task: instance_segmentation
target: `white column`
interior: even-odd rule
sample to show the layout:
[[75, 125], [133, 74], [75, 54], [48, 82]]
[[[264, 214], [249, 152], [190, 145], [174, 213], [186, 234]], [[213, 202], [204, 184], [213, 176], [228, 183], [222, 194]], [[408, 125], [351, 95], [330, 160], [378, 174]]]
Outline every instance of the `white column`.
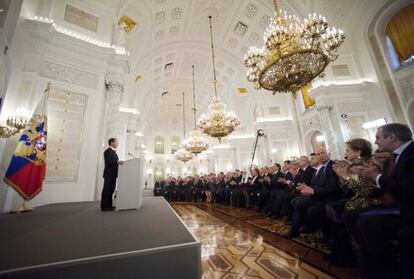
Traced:
[[220, 167], [218, 151], [215, 151], [214, 157], [215, 165], [215, 173], [217, 173], [221, 171]]
[[120, 159], [125, 159], [126, 156], [127, 134], [126, 135], [128, 122], [127, 120], [128, 114], [120, 112], [119, 108], [121, 101], [122, 95], [124, 91], [124, 85], [123, 81], [121, 77], [114, 75], [107, 77], [106, 83], [107, 85], [107, 100], [108, 106], [105, 129], [105, 144], [109, 138], [117, 138], [119, 142], [118, 150], [117, 152]]
[[322, 131], [326, 139], [326, 142], [328, 146], [330, 152], [333, 159], [339, 159], [341, 158], [341, 154], [338, 143], [339, 144], [340, 144], [344, 141], [335, 133], [334, 125], [332, 121], [331, 114], [332, 107], [329, 105], [322, 105], [317, 107], [317, 111], [318, 111], [320, 115], [321, 125]]
[[[119, 142], [117, 153], [120, 159], [124, 159], [125, 148], [121, 148], [126, 146], [126, 127], [122, 128], [124, 124], [122, 122], [122, 115], [119, 110], [119, 106], [121, 101], [121, 97], [124, 90], [124, 85], [120, 76], [112, 75], [107, 75], [106, 80], [106, 109], [104, 127], [104, 136], [102, 149], [101, 153], [103, 154], [104, 151], [107, 147], [109, 138], [117, 138]], [[95, 199], [100, 199], [102, 189], [103, 185], [103, 180], [102, 176], [104, 168], [104, 161], [102, 155], [99, 162], [99, 167], [98, 176], [95, 194]], [[125, 136], [122, 136], [124, 132]]]

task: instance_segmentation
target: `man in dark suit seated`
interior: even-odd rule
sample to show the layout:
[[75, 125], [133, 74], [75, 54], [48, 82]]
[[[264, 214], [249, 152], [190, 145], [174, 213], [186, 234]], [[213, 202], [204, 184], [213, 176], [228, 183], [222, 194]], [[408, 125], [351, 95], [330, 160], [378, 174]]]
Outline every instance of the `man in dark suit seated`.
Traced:
[[162, 195], [163, 187], [162, 189], [162, 184], [160, 180], [159, 180], [155, 182], [154, 187], [154, 191], [153, 189], [154, 196], [160, 196]]
[[[287, 190], [287, 194], [283, 195], [280, 195], [279, 202], [280, 212], [279, 210], [278, 215], [287, 215], [287, 223], [290, 223], [292, 216], [293, 212], [293, 208], [291, 202], [294, 198], [301, 195], [299, 191], [295, 189], [300, 183], [304, 183], [307, 185], [311, 185], [316, 169], [310, 165], [310, 161], [309, 157], [305, 156], [301, 156], [295, 165], [297, 164], [297, 166], [292, 165], [291, 172], [295, 173], [293, 180], [293, 184], [288, 186]], [[316, 162], [318, 162], [317, 159], [316, 157]], [[315, 158], [312, 159], [315, 161]]]
[[164, 198], [169, 202], [171, 202], [173, 197], [173, 195], [175, 188], [175, 183], [172, 177], [167, 177], [165, 181], [163, 193]]
[[328, 234], [329, 223], [325, 215], [325, 206], [327, 203], [340, 197], [341, 193], [338, 177], [332, 168], [333, 162], [330, 158], [330, 155], [325, 148], [319, 148], [315, 153], [322, 165], [317, 174], [313, 185], [308, 185], [304, 183], [299, 183], [296, 189], [300, 192], [300, 196], [293, 199], [291, 203], [294, 209], [292, 219], [292, 227], [288, 233], [283, 236], [290, 238], [295, 237], [299, 235], [299, 231], [306, 217], [307, 223], [315, 230], [321, 229], [323, 233]]
[[103, 175], [104, 181], [104, 186], [102, 191], [101, 200], [101, 211], [112, 211], [115, 209], [112, 205], [112, 197], [116, 187], [116, 182], [118, 174], [118, 165], [122, 165], [124, 161], [120, 161], [115, 151], [118, 145], [118, 140], [115, 138], [109, 138], [108, 143], [109, 147], [105, 150], [104, 154], [104, 158], [105, 166]]
[[[391, 156], [385, 163], [381, 175], [375, 166], [365, 165], [357, 168], [361, 176], [376, 180], [376, 185], [384, 194], [383, 202], [384, 208], [377, 209], [361, 214], [357, 222], [357, 232], [361, 255], [361, 268], [365, 278], [396, 278], [400, 275], [404, 278], [414, 278], [413, 256], [414, 252], [413, 241], [409, 240], [413, 236], [414, 220], [414, 144], [412, 140], [412, 133], [406, 125], [395, 123], [378, 127], [376, 135], [376, 143], [381, 151], [391, 152]], [[390, 248], [390, 240], [401, 240], [399, 247], [403, 267], [396, 269]], [[398, 274], [395, 270], [402, 270], [404, 274]]]

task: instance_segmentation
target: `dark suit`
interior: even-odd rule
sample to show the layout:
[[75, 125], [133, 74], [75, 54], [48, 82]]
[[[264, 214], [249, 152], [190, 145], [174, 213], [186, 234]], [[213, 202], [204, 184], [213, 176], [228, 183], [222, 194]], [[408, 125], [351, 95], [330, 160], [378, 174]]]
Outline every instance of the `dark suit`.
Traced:
[[312, 167], [309, 164], [304, 171], [301, 168], [302, 172], [300, 172], [301, 176], [300, 180], [301, 183], [305, 183], [307, 185], [311, 185], [312, 181], [312, 179], [316, 171], [316, 169]]
[[200, 179], [198, 179], [198, 181], [194, 183], [194, 202], [200, 201], [204, 201], [205, 199], [205, 190], [203, 181]]
[[218, 182], [216, 182], [216, 192], [215, 196], [217, 204], [218, 203], [224, 203], [225, 201], [226, 186], [226, 182], [225, 183], [224, 179], [223, 179]]
[[162, 194], [162, 185], [160, 181], [156, 181], [154, 185], [154, 191], [153, 189], [154, 196], [161, 196]]
[[398, 239], [404, 243], [400, 246], [403, 268], [406, 278], [414, 278], [414, 272], [411, 264], [414, 260], [412, 240], [408, 245], [406, 235], [413, 236], [414, 218], [414, 143], [411, 142], [400, 155], [394, 168], [390, 171], [390, 165], [391, 159], [385, 163], [383, 173], [379, 180], [379, 185], [382, 191], [390, 193], [395, 201], [394, 209], [400, 211], [400, 215], [396, 210], [395, 214], [384, 214], [374, 209], [371, 213], [367, 212], [361, 215], [357, 222], [357, 233], [359, 242], [361, 249], [361, 257], [362, 271], [367, 278], [390, 278], [397, 277], [394, 266], [395, 262], [392, 256], [389, 245], [389, 241], [393, 239]]
[[284, 193], [280, 193], [277, 201], [275, 202], [279, 205], [279, 210], [274, 213], [281, 215], [286, 215], [289, 221], [292, 218], [293, 208], [291, 204], [292, 200], [301, 195], [296, 189], [299, 183], [304, 183], [311, 186], [311, 180], [317, 170], [309, 166], [304, 170], [300, 168], [298, 172], [293, 179], [293, 184], [290, 189], [287, 186]]
[[299, 196], [291, 200], [291, 205], [293, 206], [294, 210], [292, 218], [292, 229], [298, 231], [305, 218], [313, 229], [322, 229], [327, 234], [329, 223], [325, 216], [325, 205], [329, 202], [341, 196], [341, 191], [339, 185], [339, 179], [335, 172], [332, 170], [333, 161], [329, 161], [325, 166], [321, 167], [317, 174], [313, 184], [309, 185], [314, 189], [314, 194], [311, 196]]
[[118, 157], [116, 153], [113, 149], [109, 147], [109, 148], [105, 150], [104, 154], [104, 158], [105, 166], [103, 175], [104, 181], [104, 186], [102, 191], [101, 200], [101, 209], [112, 207], [112, 198], [116, 185], [116, 181], [118, 174]]

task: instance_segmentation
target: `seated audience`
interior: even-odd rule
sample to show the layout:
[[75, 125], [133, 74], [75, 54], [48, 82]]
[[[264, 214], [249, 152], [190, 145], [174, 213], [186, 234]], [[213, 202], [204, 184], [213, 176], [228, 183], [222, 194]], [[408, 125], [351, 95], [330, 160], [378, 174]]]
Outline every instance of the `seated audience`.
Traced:
[[[237, 169], [233, 172], [199, 175], [180, 177], [170, 177], [154, 182], [154, 196], [164, 196], [168, 202], [176, 201], [218, 203], [226, 204], [232, 207], [252, 209], [265, 213], [273, 219], [280, 218], [292, 227], [283, 236], [287, 238], [297, 237], [301, 232], [321, 233], [320, 241], [330, 241], [332, 250], [327, 259], [337, 266], [354, 266], [356, 257], [353, 248], [353, 239], [357, 245], [360, 267], [363, 278], [414, 278], [414, 144], [412, 140], [412, 133], [406, 125], [396, 123], [383, 125], [377, 129], [376, 142], [379, 148], [373, 155], [371, 142], [361, 138], [352, 139], [346, 142], [345, 159], [333, 162], [326, 148], [319, 148], [309, 156], [300, 156], [298, 160], [285, 160], [282, 167], [277, 163], [271, 166], [254, 167], [248, 171], [241, 172]], [[398, 261], [396, 258], [394, 249], [397, 249]]]
[[[413, 238], [412, 229], [414, 225], [414, 146], [412, 139], [412, 132], [406, 125], [395, 123], [378, 127], [376, 135], [376, 143], [381, 151], [390, 152], [391, 156], [384, 164], [382, 172], [375, 165], [367, 164], [354, 167], [354, 171], [362, 177], [376, 181], [375, 185], [383, 194], [383, 208], [362, 213], [357, 222], [357, 232], [360, 251], [361, 271], [366, 278], [394, 278], [399, 277], [414, 278], [413, 253]], [[402, 268], [397, 268], [390, 249], [390, 240], [399, 240], [403, 243], [399, 244]], [[400, 270], [405, 274], [397, 274]]]
[[352, 247], [352, 240], [342, 220], [341, 216], [349, 222], [350, 219], [371, 208], [379, 205], [380, 203], [378, 196], [373, 186], [375, 181], [371, 179], [365, 179], [352, 172], [352, 167], [365, 164], [374, 164], [371, 158], [372, 149], [371, 143], [366, 140], [361, 138], [357, 138], [346, 142], [345, 160], [337, 162], [333, 166], [334, 172], [338, 175], [340, 186], [344, 194], [345, 198], [329, 203], [326, 207], [327, 215], [331, 221], [331, 236], [333, 244], [331, 253], [329, 258], [334, 264], [339, 265], [352, 266], [355, 262], [355, 257]]
[[308, 185], [304, 183], [298, 183], [296, 190], [300, 191], [300, 196], [294, 198], [291, 203], [294, 210], [292, 218], [292, 227], [287, 234], [283, 236], [290, 238], [298, 236], [306, 217], [307, 223], [313, 230], [321, 230], [324, 234], [325, 237], [329, 236], [329, 224], [325, 214], [325, 205], [341, 196], [341, 191], [338, 182], [338, 177], [332, 168], [333, 163], [327, 150], [323, 148], [319, 148], [316, 152], [319, 160], [322, 164], [322, 166], [317, 173], [314, 182], [314, 184]]

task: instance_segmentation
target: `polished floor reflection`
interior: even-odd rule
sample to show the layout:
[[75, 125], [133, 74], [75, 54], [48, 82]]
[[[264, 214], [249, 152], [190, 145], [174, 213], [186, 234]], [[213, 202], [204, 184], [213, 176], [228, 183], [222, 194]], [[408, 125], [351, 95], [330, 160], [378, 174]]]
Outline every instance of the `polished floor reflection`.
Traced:
[[198, 238], [202, 243], [202, 258], [203, 278], [332, 278], [331, 276], [313, 267], [291, 255], [264, 242], [262, 236], [255, 234], [251, 234], [223, 221], [224, 220], [215, 217], [193, 205], [179, 204], [174, 204], [173, 207], [183, 220], [188, 227]]

